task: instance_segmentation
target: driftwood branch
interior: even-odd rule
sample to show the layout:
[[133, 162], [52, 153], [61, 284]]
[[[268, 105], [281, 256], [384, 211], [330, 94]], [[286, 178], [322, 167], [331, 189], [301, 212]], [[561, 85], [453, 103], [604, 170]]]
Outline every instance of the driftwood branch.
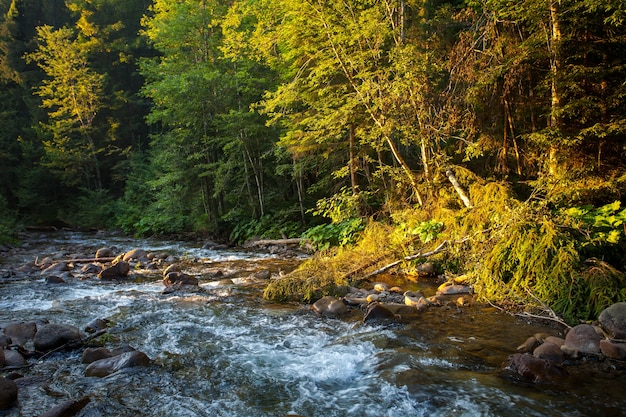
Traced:
[[66, 260], [63, 262], [72, 263], [82, 263], [103, 262], [110, 262], [116, 259], [116, 257], [101, 257], [99, 258], [86, 258], [72, 259]]
[[432, 256], [446, 250], [446, 247], [449, 242], [445, 239], [438, 247], [431, 251], [423, 253], [422, 252], [415, 254], [407, 256], [399, 260], [395, 261], [376, 270], [370, 273], [359, 279], [360, 280], [367, 280], [375, 276], [385, 272], [403, 262], [414, 260], [420, 258], [424, 258]]
[[258, 247], [262, 246], [283, 245], [302, 245], [308, 243], [309, 241], [308, 239], [300, 238], [287, 238], [285, 239], [266, 239], [249, 241], [244, 244], [244, 247]]

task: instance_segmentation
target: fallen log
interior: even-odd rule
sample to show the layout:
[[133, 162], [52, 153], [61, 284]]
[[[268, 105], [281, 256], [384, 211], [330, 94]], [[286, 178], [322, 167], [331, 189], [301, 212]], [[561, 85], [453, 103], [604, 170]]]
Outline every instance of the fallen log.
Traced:
[[424, 258], [432, 256], [446, 250], [446, 247], [449, 242], [445, 239], [438, 247], [431, 251], [423, 253], [419, 253], [407, 256], [399, 260], [397, 260], [378, 269], [358, 279], [360, 281], [367, 280], [375, 276], [385, 272], [390, 269], [398, 265], [403, 262], [414, 260], [420, 258]]
[[82, 258], [65, 260], [64, 262], [71, 263], [82, 263], [103, 262], [110, 262], [116, 259], [116, 257], [103, 257], [99, 258]]
[[267, 239], [255, 240], [249, 241], [244, 243], [243, 247], [251, 247], [274, 246], [302, 245], [309, 243], [309, 240], [304, 238], [287, 238], [283, 239]]

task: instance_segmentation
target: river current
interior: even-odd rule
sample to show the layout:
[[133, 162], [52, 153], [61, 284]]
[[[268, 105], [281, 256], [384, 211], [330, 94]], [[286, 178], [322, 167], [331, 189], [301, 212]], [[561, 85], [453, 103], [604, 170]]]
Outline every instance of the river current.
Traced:
[[242, 276], [264, 267], [276, 274], [294, 268], [299, 261], [251, 251], [201, 249], [200, 244], [61, 232], [29, 237], [22, 258], [1, 259], [3, 269], [78, 245], [91, 249], [115, 245], [121, 253], [137, 247], [150, 251], [165, 251], [180, 258], [194, 259], [201, 267], [194, 271], [204, 292], [163, 294], [164, 287], [158, 275], [140, 274], [126, 281], [102, 282], [95, 279], [68, 279], [64, 284], [49, 285], [41, 278], [0, 277], [0, 323], [47, 320], [81, 327], [98, 317], [112, 321], [105, 342], [112, 348], [126, 343], [150, 356], [150, 367], [131, 368], [103, 378], [85, 377], [80, 350], [56, 353], [39, 361], [31, 359], [32, 366], [20, 371], [28, 381], [21, 384], [18, 404], [0, 416], [36, 416], [67, 399], [88, 396], [91, 400], [78, 416], [168, 416], [281, 417], [292, 414], [310, 417], [353, 416], [391, 417], [422, 416], [575, 416], [618, 415], [626, 410], [626, 378], [620, 373], [574, 375], [570, 382], [558, 385], [523, 383], [502, 372], [502, 364], [529, 335], [542, 331], [560, 335], [558, 327], [527, 322], [494, 309], [477, 306], [459, 309], [431, 308], [413, 320], [374, 324], [363, 323], [361, 312], [339, 319], [318, 317], [308, 306], [271, 304], [262, 299], [262, 287], [234, 280], [234, 285], [223, 285], [204, 278], [203, 270], [240, 270]]

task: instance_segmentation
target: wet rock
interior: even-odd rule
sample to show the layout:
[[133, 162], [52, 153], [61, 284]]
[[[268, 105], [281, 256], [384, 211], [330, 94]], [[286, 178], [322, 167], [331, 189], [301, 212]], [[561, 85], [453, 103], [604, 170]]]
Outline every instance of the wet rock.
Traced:
[[418, 276], [433, 276], [436, 274], [436, 270], [435, 265], [431, 262], [425, 262], [417, 266], [416, 271], [417, 269]]
[[271, 274], [270, 270], [266, 269], [255, 272], [253, 275], [254, 278], [259, 280], [263, 280], [265, 281], [270, 279], [271, 278]]
[[546, 336], [548, 337], [544, 338], [544, 343], [548, 342], [556, 345], [560, 347], [559, 348], [563, 346], [565, 342], [565, 339], [559, 337], [553, 336]]
[[147, 258], [147, 253], [145, 250], [141, 249], [134, 249], [125, 253], [123, 256], [122, 260], [127, 262], [130, 260], [136, 260], [144, 258]]
[[0, 369], [5, 367], [5, 360], [4, 353], [4, 349], [0, 349]]
[[42, 274], [54, 274], [62, 272], [65, 272], [70, 270], [70, 268], [68, 264], [64, 262], [57, 262], [43, 269]]
[[600, 313], [598, 320], [602, 328], [607, 331], [612, 338], [619, 339], [626, 339], [626, 302], [622, 302], [611, 305]]
[[37, 332], [34, 339], [34, 345], [36, 350], [42, 352], [46, 352], [60, 347], [70, 342], [81, 340], [81, 335], [80, 330], [74, 326], [63, 324], [56, 324], [47, 324], [40, 328]]
[[84, 265], [83, 265], [80, 270], [81, 273], [88, 274], [98, 274], [103, 270], [102, 266], [93, 263], [89, 263]]
[[385, 320], [394, 320], [398, 317], [391, 311], [382, 305], [378, 303], [374, 303], [369, 307], [365, 316], [363, 320], [365, 322]]
[[330, 316], [339, 316], [347, 313], [348, 310], [345, 304], [338, 298], [331, 296], [326, 296], [316, 301], [312, 306], [312, 309], [317, 313], [321, 315]]
[[424, 297], [421, 291], [414, 292], [410, 291], [404, 292], [404, 302], [407, 306], [411, 306], [421, 310], [425, 309], [432, 303]]
[[45, 283], [48, 284], [62, 284], [66, 282], [62, 277], [56, 276], [47, 276], [45, 279]]
[[61, 403], [55, 406], [51, 409], [44, 413], [39, 415], [38, 417], [70, 417], [74, 416], [80, 412], [90, 401], [90, 397], [84, 397], [77, 400], [68, 400]]
[[83, 352], [81, 359], [81, 363], [90, 364], [98, 360], [110, 358], [117, 355], [114, 354], [108, 349], [104, 347], [100, 347], [96, 348], [86, 348]]
[[14, 350], [4, 350], [3, 353], [4, 355], [5, 367], [17, 368], [25, 366], [27, 362], [25, 358], [18, 352]]
[[551, 342], [546, 341], [533, 350], [533, 355], [538, 358], [547, 360], [558, 364], [562, 363], [565, 359], [565, 355], [561, 349], [561, 347]]
[[606, 339], [600, 340], [600, 350], [603, 355], [609, 358], [613, 359], [622, 360], [626, 360], [626, 344], [622, 343], [616, 343]]
[[31, 262], [24, 264], [17, 268], [16, 272], [23, 274], [32, 274], [41, 270], [39, 266], [34, 263], [36, 262]]
[[5, 410], [11, 408], [17, 400], [18, 391], [16, 383], [13, 380], [2, 377], [0, 377], [0, 410]]
[[130, 263], [123, 261], [119, 261], [109, 267], [104, 269], [98, 274], [98, 278], [104, 280], [110, 280], [122, 278], [127, 277], [130, 271]]
[[369, 303], [372, 303], [378, 301], [380, 297], [378, 294], [370, 294], [366, 297], [366, 301]]
[[0, 334], [0, 349], [6, 348], [12, 344], [12, 340], [7, 336], [4, 334]]
[[197, 278], [188, 274], [181, 272], [170, 272], [163, 278], [163, 284], [168, 287], [175, 285], [198, 286], [199, 282]]
[[98, 249], [95, 254], [95, 258], [97, 259], [114, 257], [114, 253], [111, 247], [104, 247]]
[[409, 306], [405, 304], [395, 303], [379, 303], [384, 307], [395, 315], [398, 316], [404, 316], [415, 315], [420, 312], [415, 307]]
[[516, 353], [509, 356], [505, 365], [505, 368], [514, 372], [526, 380], [534, 382], [549, 382], [557, 380], [567, 375], [566, 371], [563, 368], [556, 364], [544, 359], [538, 358], [528, 353]]
[[380, 293], [381, 292], [385, 291], [389, 291], [389, 285], [383, 282], [377, 282], [376, 284], [375, 282], [373, 287], [375, 291]]
[[466, 285], [456, 284], [450, 284], [446, 283], [439, 287], [436, 294], [439, 295], [449, 295], [466, 294], [470, 294], [473, 292], [472, 287]]
[[33, 340], [37, 332], [37, 324], [34, 322], [24, 322], [20, 323], [12, 323], [6, 326], [3, 331], [6, 336], [10, 338], [12, 343], [18, 345], [22, 346], [28, 342]]
[[174, 272], [181, 272], [179, 265], [175, 264], [170, 264], [163, 272], [163, 277], [166, 277], [169, 273]]
[[130, 352], [126, 352], [113, 357], [98, 360], [88, 365], [85, 371], [85, 376], [104, 377], [125, 368], [144, 366], [149, 366], [151, 360], [143, 352], [137, 351]]
[[586, 354], [600, 354], [600, 349], [599, 344], [603, 337], [598, 334], [593, 326], [586, 324], [581, 324], [570, 329], [565, 338], [565, 342], [561, 348], [564, 352], [566, 354], [573, 357], [577, 357], [579, 353]]
[[111, 322], [107, 319], [97, 318], [90, 322], [86, 325], [84, 330], [89, 333], [94, 333], [98, 331], [106, 329], [110, 323]]
[[454, 300], [456, 305], [461, 307], [464, 306], [468, 306], [472, 305], [473, 301], [473, 296], [470, 294], [464, 294], [459, 297], [458, 297]]

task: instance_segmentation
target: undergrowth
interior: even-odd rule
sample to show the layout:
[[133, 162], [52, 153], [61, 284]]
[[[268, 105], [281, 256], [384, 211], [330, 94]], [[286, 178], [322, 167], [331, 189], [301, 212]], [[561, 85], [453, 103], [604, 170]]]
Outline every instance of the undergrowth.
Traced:
[[[428, 260], [436, 262], [448, 274], [467, 274], [477, 293], [478, 300], [512, 308], [541, 310], [555, 313], [569, 323], [596, 318], [601, 311], [612, 303], [626, 300], [626, 277], [620, 269], [624, 268], [626, 210], [620, 211], [619, 201], [600, 208], [556, 209], [546, 201], [536, 198], [521, 202], [515, 198], [509, 186], [504, 183], [475, 181], [469, 190], [475, 206], [470, 209], [460, 208], [452, 201], [454, 195], [441, 195], [436, 206], [395, 210], [386, 222], [370, 221], [356, 244], [340, 248], [333, 248], [319, 253], [291, 274], [274, 281], [265, 289], [265, 297], [274, 300], [294, 300], [312, 302], [324, 295], [339, 295], [369, 273], [383, 266], [412, 254], [429, 251], [447, 241], [446, 251]], [[411, 272], [422, 259], [403, 263], [399, 265], [402, 272]], [[604, 260], [596, 254], [607, 254]]]

